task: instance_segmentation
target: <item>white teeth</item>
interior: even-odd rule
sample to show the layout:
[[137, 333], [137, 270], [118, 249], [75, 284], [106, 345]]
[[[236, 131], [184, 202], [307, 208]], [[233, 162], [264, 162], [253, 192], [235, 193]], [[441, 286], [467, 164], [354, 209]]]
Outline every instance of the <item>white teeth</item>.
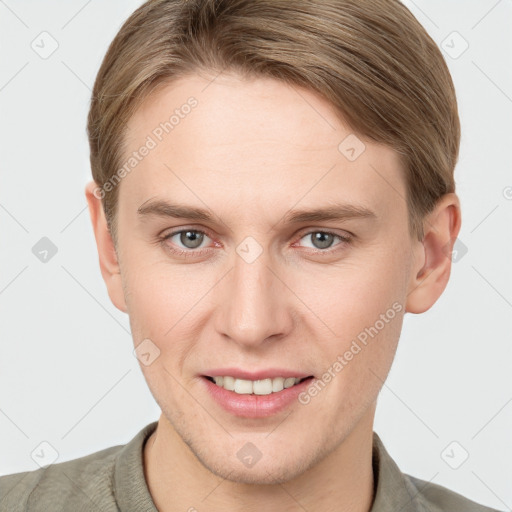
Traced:
[[236, 378], [235, 383], [234, 391], [239, 394], [251, 394], [253, 391], [253, 386], [252, 381], [248, 380], [241, 379], [237, 379]]
[[292, 378], [286, 378], [284, 381], [284, 388], [288, 388], [292, 386], [296, 383], [296, 379]]
[[267, 395], [272, 393], [279, 392], [300, 382], [301, 378], [289, 378], [277, 377], [273, 379], [268, 378], [254, 381], [243, 379], [239, 379], [229, 376], [218, 376], [213, 378], [215, 384], [227, 390], [235, 392], [239, 394], [246, 394]]
[[224, 387], [224, 389], [232, 391], [235, 389], [235, 380], [233, 377], [225, 376], [223, 378], [223, 382], [222, 387]]
[[284, 387], [283, 382], [284, 384], [284, 378], [280, 377], [279, 377], [272, 379], [272, 391], [275, 392], [281, 391]]
[[268, 378], [269, 379], [258, 380], [253, 382], [253, 393], [259, 395], [267, 395], [272, 393], [272, 379]]

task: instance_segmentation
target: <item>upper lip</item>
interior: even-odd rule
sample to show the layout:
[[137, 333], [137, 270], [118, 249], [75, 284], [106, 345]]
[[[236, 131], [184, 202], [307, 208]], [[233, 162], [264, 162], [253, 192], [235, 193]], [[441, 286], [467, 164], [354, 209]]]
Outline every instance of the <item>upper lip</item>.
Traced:
[[278, 377], [282, 377], [286, 378], [291, 377], [299, 378], [299, 379], [308, 377], [313, 375], [299, 371], [274, 368], [269, 368], [256, 371], [249, 371], [236, 368], [213, 368], [205, 371], [204, 375], [210, 377], [225, 376], [229, 376], [240, 379], [251, 380], [255, 380], [272, 379]]

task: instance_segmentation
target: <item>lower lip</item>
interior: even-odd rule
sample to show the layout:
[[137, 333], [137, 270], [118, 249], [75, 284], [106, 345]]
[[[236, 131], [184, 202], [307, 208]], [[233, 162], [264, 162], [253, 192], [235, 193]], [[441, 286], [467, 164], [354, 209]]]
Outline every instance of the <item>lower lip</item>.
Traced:
[[266, 395], [240, 394], [227, 390], [222, 387], [218, 386], [205, 377], [202, 377], [208, 391], [213, 399], [224, 409], [228, 412], [236, 416], [252, 418], [258, 418], [271, 416], [280, 412], [292, 404], [297, 398], [300, 393], [304, 391], [310, 384], [313, 378], [308, 378], [300, 383], [277, 392]]

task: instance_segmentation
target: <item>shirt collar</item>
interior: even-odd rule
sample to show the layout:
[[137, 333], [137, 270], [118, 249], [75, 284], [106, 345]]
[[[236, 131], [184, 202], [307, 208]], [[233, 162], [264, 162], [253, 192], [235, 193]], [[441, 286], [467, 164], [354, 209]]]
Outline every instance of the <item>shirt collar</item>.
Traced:
[[156, 429], [158, 422], [156, 421], [147, 425], [128, 443], [122, 448], [116, 461], [114, 472], [114, 492], [116, 501], [121, 512], [158, 512], [153, 501], [145, 479], [143, 466], [144, 454], [144, 446], [151, 433]]
[[[143, 469], [144, 451], [144, 445], [146, 441], [157, 426], [158, 422], [156, 421], [147, 425], [128, 443], [121, 449], [116, 461], [114, 472], [114, 494], [121, 512], [158, 512], [153, 501], [146, 482]], [[373, 432], [372, 463], [376, 485], [373, 502], [370, 512], [386, 512], [390, 510], [397, 512], [416, 512], [424, 510], [417, 500], [418, 491], [401, 471], [386, 450], [382, 441], [376, 432]]]
[[374, 482], [377, 482], [373, 503], [370, 512], [385, 512], [392, 510], [395, 512], [423, 512], [424, 508], [421, 504], [418, 490], [415, 488], [407, 476], [403, 474], [395, 462], [386, 450], [382, 441], [376, 432], [373, 432], [373, 449], [372, 462], [374, 474]]

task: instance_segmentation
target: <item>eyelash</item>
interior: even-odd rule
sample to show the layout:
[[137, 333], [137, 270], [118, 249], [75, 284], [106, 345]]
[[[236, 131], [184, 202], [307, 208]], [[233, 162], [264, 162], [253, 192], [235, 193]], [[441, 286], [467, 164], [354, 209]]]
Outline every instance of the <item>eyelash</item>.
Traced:
[[[212, 248], [192, 249], [185, 250], [172, 248], [166, 244], [166, 248], [175, 255], [182, 257], [194, 257], [201, 256]], [[320, 230], [312, 230], [301, 234], [299, 240], [310, 234], [317, 233], [321, 233], [334, 236], [340, 239], [341, 242], [334, 247], [342, 246], [342, 248], [352, 242], [352, 236], [344, 236], [330, 231]], [[158, 242], [163, 243], [174, 236], [181, 233], [189, 231], [200, 234], [205, 235], [209, 238], [211, 238], [207, 232], [197, 229], [187, 228], [174, 231], [158, 238]], [[331, 255], [341, 249], [330, 249], [328, 248], [324, 250], [318, 249], [312, 251], [316, 254], [324, 255]]]

